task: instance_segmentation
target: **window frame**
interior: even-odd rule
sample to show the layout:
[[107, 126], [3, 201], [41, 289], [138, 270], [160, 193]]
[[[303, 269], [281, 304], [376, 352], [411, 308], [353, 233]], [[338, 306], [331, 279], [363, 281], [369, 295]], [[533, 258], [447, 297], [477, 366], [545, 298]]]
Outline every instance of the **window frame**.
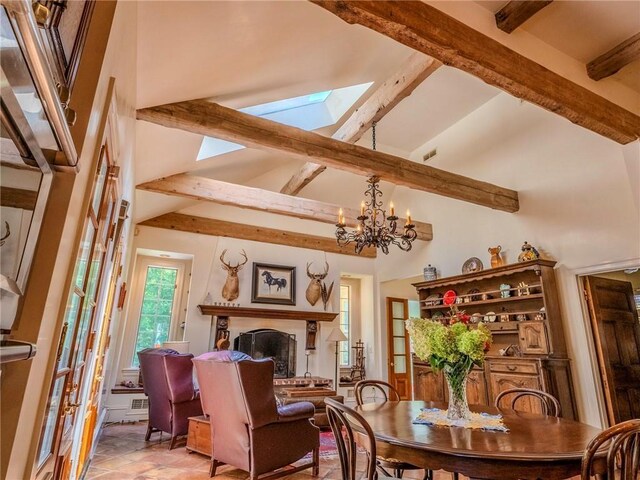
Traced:
[[126, 362], [129, 368], [136, 369], [140, 367], [135, 364], [136, 354], [136, 347], [140, 321], [142, 313], [142, 306], [146, 281], [146, 275], [149, 267], [172, 268], [177, 269], [176, 286], [167, 341], [176, 340], [183, 340], [184, 332], [180, 327], [186, 316], [186, 306], [184, 300], [189, 291], [184, 281], [190, 273], [190, 261], [181, 259], [155, 257], [138, 254], [134, 271], [134, 286], [128, 316], [132, 316], [133, 322], [130, 332], [132, 333]]

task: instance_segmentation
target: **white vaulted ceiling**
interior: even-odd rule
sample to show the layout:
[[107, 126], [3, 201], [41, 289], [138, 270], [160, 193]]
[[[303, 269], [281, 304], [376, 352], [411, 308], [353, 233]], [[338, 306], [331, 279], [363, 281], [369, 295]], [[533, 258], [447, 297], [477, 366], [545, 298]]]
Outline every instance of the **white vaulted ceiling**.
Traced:
[[[138, 69], [137, 108], [200, 98], [210, 98], [226, 106], [238, 108], [369, 82], [374, 82], [357, 103], [334, 125], [316, 131], [329, 137], [369, 95], [407, 60], [414, 51], [365, 27], [349, 25], [328, 12], [306, 1], [238, 1], [142, 1], [138, 3]], [[288, 157], [247, 148], [196, 162], [203, 136], [137, 121], [136, 184], [177, 173], [187, 172], [216, 179], [278, 191], [302, 163]], [[465, 72], [442, 66], [380, 122], [377, 137], [379, 149], [406, 158], [416, 149], [466, 116], [501, 92]], [[530, 34], [544, 36], [550, 45], [582, 60], [591, 56], [593, 52], [611, 46], [635, 27], [640, 32], [640, 19], [629, 19], [631, 9], [638, 7], [638, 2], [556, 2], [523, 25]], [[362, 177], [328, 169], [301, 192], [301, 196], [327, 201], [360, 203], [364, 182]], [[137, 191], [136, 221], [195, 205], [192, 201]], [[605, 3], [625, 19], [619, 32], [614, 13], [600, 14], [605, 19], [601, 41], [593, 38], [563, 44], [562, 38], [571, 34], [582, 35], [586, 22], [592, 22], [604, 8]], [[580, 22], [572, 21], [565, 36], [557, 24], [571, 8], [579, 11]], [[468, 3], [489, 17], [506, 2]], [[359, 143], [370, 147], [369, 132]], [[386, 192], [394, 187], [385, 184]]]

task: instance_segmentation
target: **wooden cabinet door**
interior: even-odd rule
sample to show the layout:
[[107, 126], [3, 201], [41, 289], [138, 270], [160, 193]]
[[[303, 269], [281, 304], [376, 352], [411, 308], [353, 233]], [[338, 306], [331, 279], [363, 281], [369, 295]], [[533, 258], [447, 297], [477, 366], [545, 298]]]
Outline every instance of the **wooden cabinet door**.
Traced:
[[469, 373], [467, 384], [467, 400], [470, 405], [488, 405], [488, 399], [484, 371], [474, 369]]
[[596, 352], [602, 378], [608, 416], [611, 425], [640, 416], [640, 324], [634, 300], [632, 284], [628, 282], [596, 277], [587, 277], [585, 282]]
[[444, 375], [440, 372], [434, 372], [429, 366], [419, 365], [414, 365], [414, 396], [415, 400], [434, 401], [442, 402], [446, 401]]
[[[541, 390], [541, 384], [538, 376], [520, 374], [516, 373], [511, 373], [491, 372], [490, 377], [492, 397], [491, 400], [495, 404], [495, 398], [501, 392], [513, 388], [524, 388]], [[538, 413], [543, 413], [541, 406], [538, 401], [527, 397], [519, 399], [516, 406], [519, 411]], [[501, 399], [501, 406], [508, 407], [512, 399], [512, 395], [508, 395]]]
[[523, 354], [528, 354], [544, 355], [549, 353], [549, 348], [545, 325], [544, 322], [534, 321], [520, 322], [518, 326], [520, 341], [520, 346]]

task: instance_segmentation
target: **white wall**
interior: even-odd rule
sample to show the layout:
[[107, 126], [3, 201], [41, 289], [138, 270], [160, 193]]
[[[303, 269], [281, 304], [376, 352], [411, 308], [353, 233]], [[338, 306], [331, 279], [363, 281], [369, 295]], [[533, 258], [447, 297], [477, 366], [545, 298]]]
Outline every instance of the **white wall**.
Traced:
[[594, 374], [585, 346], [589, 340], [579, 303], [574, 301], [577, 294], [577, 284], [571, 271], [582, 267], [640, 257], [640, 229], [637, 206], [634, 197], [640, 178], [630, 178], [622, 146], [572, 124], [566, 120], [503, 93], [412, 153], [411, 158], [420, 162], [423, 154], [437, 147], [438, 152], [429, 165], [517, 190], [520, 198], [520, 212], [510, 214], [434, 195], [396, 188], [393, 203], [410, 205], [415, 217], [434, 224], [434, 240], [429, 243], [417, 243], [402, 263], [394, 256], [379, 259], [377, 264], [380, 280], [413, 276], [429, 263], [437, 267], [441, 276], [457, 275], [467, 257], [476, 256], [482, 259], [486, 267], [490, 265], [489, 246], [502, 245], [508, 263], [516, 262], [522, 244], [525, 240], [537, 247], [546, 257], [557, 260], [560, 292], [564, 308], [564, 325], [570, 354], [580, 419], [599, 426], [601, 418], [597, 402]]
[[[304, 297], [309, 281], [306, 275], [306, 262], [313, 262], [312, 269], [316, 271], [323, 268], [325, 260], [330, 264], [329, 273], [325, 280], [326, 284], [335, 283], [328, 311], [338, 312], [340, 273], [347, 272], [372, 278], [374, 271], [374, 260], [285, 246], [138, 226], [133, 248], [165, 251], [193, 255], [193, 265], [184, 339], [190, 341], [190, 352], [196, 355], [212, 350], [214, 334], [210, 316], [202, 316], [197, 307], [210, 291], [214, 302], [227, 302], [220, 296], [226, 277], [219, 258], [223, 250], [227, 249], [226, 260], [234, 263], [240, 259], [239, 252], [244, 249], [250, 261], [239, 273], [240, 287], [240, 297], [234, 301], [242, 306], [312, 311], [324, 311], [321, 299], [313, 308]], [[252, 262], [276, 264], [296, 267], [296, 306], [289, 306], [251, 303]], [[260, 328], [272, 328], [295, 334], [297, 339], [297, 374], [302, 375], [306, 370], [305, 343], [306, 322], [300, 321], [245, 319], [230, 317], [230, 331], [231, 341], [242, 331]], [[309, 358], [310, 370], [314, 375], [334, 378], [334, 346], [325, 341], [332, 328], [339, 325], [338, 317], [333, 322], [320, 322], [319, 334], [316, 341], [316, 352]], [[137, 320], [134, 313], [127, 313], [125, 322], [116, 338], [124, 339], [119, 360], [118, 372], [127, 367], [133, 354], [135, 331]], [[362, 314], [367, 320], [368, 329], [363, 328], [363, 341], [376, 342], [373, 326], [373, 282], [364, 280], [363, 290], [368, 289], [363, 295], [368, 301], [363, 303]], [[282, 219], [283, 223], [285, 230], [288, 219]], [[288, 221], [295, 224], [295, 220]]]

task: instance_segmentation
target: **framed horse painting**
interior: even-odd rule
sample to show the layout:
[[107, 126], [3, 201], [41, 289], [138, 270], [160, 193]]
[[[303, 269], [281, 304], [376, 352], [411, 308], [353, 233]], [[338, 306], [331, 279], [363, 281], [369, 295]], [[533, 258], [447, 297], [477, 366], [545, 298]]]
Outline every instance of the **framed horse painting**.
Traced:
[[251, 303], [261, 303], [291, 305], [295, 305], [295, 274], [296, 268], [292, 267], [277, 265], [263, 264], [253, 262], [252, 290]]

